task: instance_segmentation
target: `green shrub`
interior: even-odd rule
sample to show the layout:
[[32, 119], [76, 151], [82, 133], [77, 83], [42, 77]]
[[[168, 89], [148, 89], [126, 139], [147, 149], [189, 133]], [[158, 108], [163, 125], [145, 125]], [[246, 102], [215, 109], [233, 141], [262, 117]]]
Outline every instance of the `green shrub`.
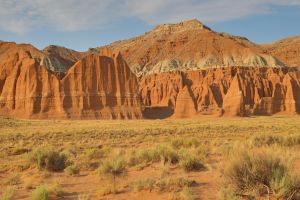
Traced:
[[29, 160], [31, 163], [35, 163], [39, 168], [40, 169], [45, 169], [49, 171], [62, 171], [67, 165], [67, 159], [68, 159], [66, 154], [58, 152], [58, 151], [50, 149], [38, 149], [34, 151], [29, 155]]
[[235, 193], [235, 192], [230, 189], [231, 188], [222, 187], [219, 194], [220, 200], [240, 200], [240, 199]]
[[106, 161], [103, 165], [101, 169], [101, 172], [104, 174], [112, 176], [114, 185], [115, 185], [115, 182], [116, 178], [124, 174], [126, 170], [126, 163], [124, 159], [122, 158], [115, 158], [109, 161]]
[[80, 173], [80, 169], [78, 165], [74, 164], [72, 165], [71, 165], [65, 168], [64, 170], [67, 174], [72, 175], [78, 175]]
[[131, 166], [135, 166], [143, 163], [158, 162], [160, 159], [160, 155], [155, 150], [151, 149], [141, 149], [143, 150], [139, 150], [132, 152], [128, 160], [128, 165]]
[[166, 163], [173, 164], [177, 164], [179, 161], [179, 156], [177, 152], [168, 146], [166, 145], [160, 145], [156, 148], [157, 150], [155, 151], [159, 152], [156, 154], [160, 155], [161, 159], [161, 160], [165, 165]]
[[16, 193], [16, 191], [14, 187], [9, 187], [5, 190], [4, 190], [3, 194], [0, 199], [3, 200], [13, 200]]
[[294, 175], [287, 161], [276, 155], [272, 152], [267, 151], [257, 152], [251, 152], [243, 151], [233, 157], [227, 165], [225, 169], [223, 174], [224, 184], [237, 195], [238, 194], [252, 196], [258, 196], [270, 194], [276, 197], [281, 198], [288, 198], [292, 195], [296, 195], [297, 191], [300, 187], [300, 179], [298, 175]]
[[194, 155], [186, 155], [181, 159], [180, 164], [180, 165], [186, 172], [197, 171], [205, 169], [205, 167], [201, 160]]
[[32, 200], [48, 200], [49, 198], [49, 194], [48, 190], [46, 186], [39, 186], [33, 191], [32, 196]]
[[158, 187], [160, 191], [165, 191], [169, 192], [173, 191], [178, 192], [182, 190], [183, 188], [187, 187], [191, 187], [195, 185], [195, 181], [192, 181], [182, 177], [179, 177], [175, 178], [166, 178], [160, 179], [160, 180], [156, 182], [156, 186]]
[[300, 135], [279, 136], [269, 135], [258, 135], [251, 138], [250, 142], [252, 145], [257, 147], [274, 145], [275, 144], [283, 146], [289, 146], [300, 145]]
[[189, 138], [176, 138], [172, 140], [171, 141], [171, 145], [174, 149], [178, 150], [176, 149], [183, 148], [190, 148], [194, 147], [195, 148], [199, 146], [200, 144], [200, 143], [197, 139], [192, 137], [187, 137]]
[[134, 187], [137, 191], [146, 190], [152, 190], [154, 188], [155, 180], [151, 178], [147, 178], [149, 179], [145, 179], [139, 180], [134, 183]]
[[129, 158], [128, 164], [130, 165], [128, 166], [135, 166], [144, 163], [152, 163], [161, 161], [165, 164], [167, 163], [171, 164], [175, 164], [178, 163], [179, 159], [179, 155], [178, 154], [175, 150], [170, 147], [166, 145], [160, 145], [155, 148], [151, 149], [145, 149], [134, 151]]
[[118, 192], [118, 190], [115, 184], [111, 185], [110, 185], [103, 187], [105, 188], [100, 189], [97, 191], [97, 195], [101, 196], [105, 196], [111, 194], [117, 194]]
[[109, 148], [88, 148], [90, 149], [86, 149], [84, 152], [85, 155], [90, 159], [100, 159], [106, 157], [106, 155], [112, 150]]
[[59, 182], [55, 182], [50, 186], [49, 193], [50, 194], [52, 194], [58, 197], [63, 197], [65, 193], [62, 186]]

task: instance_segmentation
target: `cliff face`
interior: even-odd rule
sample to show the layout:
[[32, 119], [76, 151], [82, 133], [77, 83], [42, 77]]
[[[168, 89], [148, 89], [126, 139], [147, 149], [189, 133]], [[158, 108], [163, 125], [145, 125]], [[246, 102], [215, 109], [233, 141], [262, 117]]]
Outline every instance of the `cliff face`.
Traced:
[[[293, 71], [287, 68], [251, 68], [229, 67], [227, 68], [219, 68], [196, 71], [180, 72], [171, 72], [145, 76], [140, 80], [140, 89], [143, 103], [147, 106], [167, 106], [174, 110], [174, 116], [194, 116], [193, 108], [193, 104], [198, 114], [208, 114], [220, 116], [244, 116], [252, 114], [255, 115], [292, 114], [300, 114], [300, 75], [298, 71]], [[187, 107], [185, 114], [180, 109]], [[167, 81], [166, 77], [169, 77]]]
[[133, 119], [142, 117], [137, 81], [135, 76], [124, 61], [119, 53], [113, 53], [108, 50], [100, 55], [90, 55], [77, 62], [68, 72], [62, 80], [59, 80], [57, 76], [38, 62], [30, 51], [19, 49], [18, 51], [8, 55], [6, 60], [1, 60], [0, 71], [0, 115], [27, 118], [71, 118], [86, 119], [90, 118], [97, 119]]

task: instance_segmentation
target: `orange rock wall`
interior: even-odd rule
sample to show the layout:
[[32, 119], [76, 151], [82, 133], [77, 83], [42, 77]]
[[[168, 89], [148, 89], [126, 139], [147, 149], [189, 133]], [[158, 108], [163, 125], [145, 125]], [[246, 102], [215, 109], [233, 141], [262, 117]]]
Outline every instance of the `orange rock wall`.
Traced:
[[181, 106], [183, 104], [180, 92], [184, 87], [188, 87], [192, 95], [185, 95], [185, 98], [189, 98], [186, 102], [194, 101], [198, 114], [214, 114], [228, 116], [263, 115], [271, 115], [279, 113], [284, 114], [300, 114], [300, 72], [293, 69], [283, 68], [248, 68], [228, 67], [226, 68], [219, 68], [196, 71], [178, 72], [171, 72], [145, 76], [140, 81], [140, 91], [143, 103], [147, 106], [168, 106], [174, 108], [176, 114], [178, 98]]
[[86, 119], [131, 119], [142, 118], [140, 99], [138, 92], [138, 84], [136, 78], [122, 58], [120, 54], [107, 51], [99, 55], [89, 55], [76, 63], [68, 72], [65, 77], [61, 80], [43, 66], [39, 65], [36, 60], [31, 57], [30, 52], [20, 52], [17, 53], [0, 66], [0, 115], [25, 118], [63, 118]]

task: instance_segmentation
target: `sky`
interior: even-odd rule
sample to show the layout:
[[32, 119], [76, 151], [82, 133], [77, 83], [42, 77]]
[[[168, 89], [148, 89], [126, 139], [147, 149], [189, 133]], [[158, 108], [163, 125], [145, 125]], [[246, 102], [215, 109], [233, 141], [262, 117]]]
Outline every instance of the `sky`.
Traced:
[[197, 19], [212, 29], [219, 32], [226, 32], [235, 35], [243, 36], [256, 43], [270, 43], [283, 38], [293, 36], [300, 35], [300, 0], [150, 0], [33, 0], [0, 0], [0, 40], [9, 41], [14, 41], [18, 43], [30, 43], [40, 49], [52, 44], [63, 46], [80, 51], [85, 51], [89, 48], [105, 45], [115, 41], [137, 36], [153, 29], [156, 25], [166, 23], [177, 23], [184, 20], [193, 19]]

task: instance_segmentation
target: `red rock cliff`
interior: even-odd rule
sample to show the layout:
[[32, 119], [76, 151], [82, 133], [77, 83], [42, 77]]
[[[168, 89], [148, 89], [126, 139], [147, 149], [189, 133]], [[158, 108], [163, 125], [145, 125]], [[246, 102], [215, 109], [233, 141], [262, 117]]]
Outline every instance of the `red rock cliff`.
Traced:
[[32, 52], [21, 49], [8, 55], [6, 60], [1, 60], [0, 71], [0, 115], [27, 118], [71, 118], [86, 119], [90, 118], [103, 119], [133, 119], [142, 117], [137, 79], [124, 61], [119, 53], [113, 53], [108, 50], [104, 51], [99, 55], [88, 55], [71, 67], [65, 77], [61, 80], [37, 61], [33, 57]]
[[[147, 106], [168, 106], [174, 110], [174, 116], [177, 112], [182, 113], [177, 107], [178, 101], [182, 108], [186, 102], [189, 106], [190, 113], [194, 113], [191, 101], [194, 101], [198, 114], [211, 114], [227, 116], [263, 115], [284, 114], [293, 114], [300, 113], [300, 76], [298, 71], [287, 68], [263, 68], [229, 67], [227, 68], [219, 68], [196, 71], [180, 72], [172, 72], [150, 75], [143, 77], [140, 82], [140, 89], [143, 103]], [[184, 92], [180, 92], [184, 88], [188, 88]]]

